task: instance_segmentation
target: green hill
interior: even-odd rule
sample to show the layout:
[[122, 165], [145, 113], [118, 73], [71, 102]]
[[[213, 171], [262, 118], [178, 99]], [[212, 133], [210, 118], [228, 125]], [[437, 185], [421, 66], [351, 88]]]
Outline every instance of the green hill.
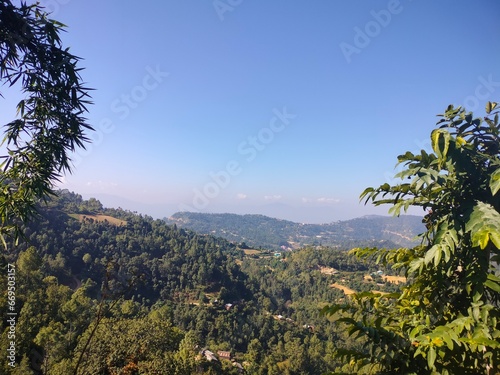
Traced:
[[[6, 292], [0, 294], [0, 314], [5, 317], [15, 311], [15, 373], [32, 374], [153, 374], [157, 373], [180, 374], [238, 374], [243, 367], [248, 374], [321, 374], [332, 371], [341, 366], [333, 358], [334, 348], [353, 346], [353, 340], [319, 312], [324, 305], [345, 298], [344, 290], [391, 292], [399, 287], [384, 280], [377, 272], [390, 273], [374, 264], [363, 264], [347, 255], [344, 248], [312, 247], [276, 255], [268, 251], [242, 251], [234, 244], [220, 237], [199, 233], [121, 209], [106, 209], [95, 199], [83, 200], [81, 196], [62, 190], [57, 196], [39, 209], [40, 217], [25, 228], [25, 240], [18, 244], [8, 243], [8, 250], [0, 258], [0, 288], [5, 292], [15, 270], [15, 304], [11, 306]], [[0, 350], [7, 351], [11, 345], [11, 326], [6, 317], [0, 324]], [[8, 356], [1, 356], [0, 373], [12, 374]], [[274, 228], [275, 220], [261, 217], [260, 221]], [[281, 221], [283, 231], [296, 224]], [[229, 351], [232, 361], [224, 359]]]
[[230, 241], [240, 243], [244, 242], [251, 247], [260, 247], [273, 249], [284, 248], [298, 248], [310, 245], [316, 245], [345, 247], [382, 245], [396, 247], [407, 247], [415, 245], [415, 237], [425, 230], [421, 217], [408, 215], [399, 217], [369, 216], [326, 224], [305, 224], [284, 220], [276, 219], [261, 215], [214, 214], [187, 212], [178, 212], [166, 220], [170, 224], [175, 224], [179, 227], [191, 229], [199, 233], [209, 234], [222, 237]]

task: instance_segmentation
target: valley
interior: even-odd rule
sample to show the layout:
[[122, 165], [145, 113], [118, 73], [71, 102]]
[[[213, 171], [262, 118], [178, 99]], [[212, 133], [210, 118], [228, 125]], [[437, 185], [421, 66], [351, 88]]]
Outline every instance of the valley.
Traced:
[[409, 215], [397, 217], [381, 216], [372, 215], [355, 219], [324, 224], [307, 224], [272, 218], [262, 215], [242, 215], [223, 213], [213, 213], [179, 212], [166, 219], [167, 223], [183, 228], [191, 229], [199, 233], [208, 234], [221, 237], [233, 242], [244, 243], [250, 246], [263, 248], [289, 250], [318, 245], [340, 247], [368, 246], [411, 247], [418, 243], [417, 236], [425, 230], [421, 217]]
[[[19, 331], [18, 346], [26, 363], [40, 357], [46, 358], [39, 368], [45, 373], [64, 373], [63, 368], [81, 368], [87, 373], [119, 372], [128, 369], [151, 372], [161, 368], [171, 368], [173, 373], [202, 369], [208, 373], [235, 374], [243, 369], [250, 374], [262, 373], [321, 374], [342, 365], [333, 358], [334, 348], [356, 345], [343, 329], [321, 314], [321, 309], [329, 304], [341, 301], [355, 291], [394, 292], [399, 286], [383, 279], [385, 275], [400, 276], [373, 263], [361, 263], [347, 254], [349, 247], [313, 245], [286, 251], [261, 246], [254, 248], [240, 242], [230, 242], [220, 237], [196, 232], [121, 209], [103, 208], [97, 200], [84, 201], [79, 195], [60, 190], [57, 196], [40, 208], [41, 218], [27, 227], [28, 242], [21, 244], [2, 258], [2, 264], [17, 264]], [[9, 365], [0, 357], [0, 371]], [[142, 339], [145, 331], [149, 332], [147, 342]], [[258, 218], [271, 223], [275, 222], [268, 218]], [[0, 346], [9, 344], [2, 338]], [[8, 304], [0, 304], [2, 310]]]

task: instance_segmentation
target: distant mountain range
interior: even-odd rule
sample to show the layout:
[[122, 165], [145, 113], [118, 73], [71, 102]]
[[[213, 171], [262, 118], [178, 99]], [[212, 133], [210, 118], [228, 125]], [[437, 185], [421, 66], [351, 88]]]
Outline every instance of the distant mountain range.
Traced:
[[176, 225], [181, 228], [191, 229], [201, 234], [208, 234], [221, 237], [233, 242], [242, 243], [254, 248], [284, 249], [288, 248], [293, 249], [310, 245], [335, 246], [339, 247], [372, 246], [397, 247], [411, 247], [419, 243], [414, 238], [425, 230], [422, 217], [410, 215], [395, 217], [372, 215], [344, 221], [340, 221], [327, 224], [305, 224], [284, 220], [277, 219], [262, 215], [243, 215], [224, 213], [219, 214], [209, 213], [179, 212], [166, 219], [167, 223]]

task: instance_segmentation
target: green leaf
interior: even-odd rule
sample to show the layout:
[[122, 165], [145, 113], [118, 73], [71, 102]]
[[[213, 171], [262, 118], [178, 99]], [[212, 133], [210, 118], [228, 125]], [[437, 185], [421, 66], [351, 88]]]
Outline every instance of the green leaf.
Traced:
[[488, 274], [487, 280], [484, 283], [485, 286], [489, 288], [498, 293], [500, 293], [500, 278], [497, 276], [493, 274]]
[[418, 270], [419, 274], [422, 270], [424, 266], [424, 260], [423, 258], [419, 258], [411, 261], [408, 271], [408, 275], [410, 275], [417, 272]]
[[340, 305], [332, 305], [323, 307], [320, 313], [321, 316], [329, 316], [335, 314], [336, 312], [344, 310], [346, 306]]
[[500, 285], [497, 283], [490, 280], [486, 280], [484, 283], [485, 286], [489, 288], [498, 293], [500, 293]]
[[486, 113], [489, 114], [496, 108], [498, 103], [494, 102], [487, 102], [486, 107]]
[[426, 252], [424, 259], [424, 263], [427, 265], [433, 261], [436, 267], [439, 263], [441, 259], [441, 249], [442, 245], [437, 244], [433, 246]]
[[493, 195], [496, 195], [497, 193], [500, 189], [500, 168], [498, 168], [491, 174], [489, 187]]
[[430, 369], [434, 369], [434, 363], [436, 359], [436, 352], [434, 348], [435, 347], [430, 347], [428, 352], [427, 359], [428, 365]]
[[431, 134], [432, 147], [435, 152], [441, 159], [445, 159], [447, 155], [451, 138], [451, 134], [447, 131], [442, 129], [435, 129]]
[[489, 241], [489, 231], [485, 229], [486, 230], [482, 230], [475, 233], [473, 237], [473, 241], [482, 249], [485, 249]]
[[402, 162], [410, 160], [414, 160], [415, 156], [414, 154], [409, 151], [408, 151], [403, 155], [399, 155], [398, 158], [398, 163], [402, 163]]
[[496, 230], [497, 231], [490, 232], [489, 236], [490, 238], [490, 239], [497, 248], [500, 249], [500, 232]]
[[443, 341], [445, 342], [449, 350], [453, 350], [454, 345], [453, 342], [453, 341], [448, 333], [444, 333], [442, 336]]
[[500, 213], [496, 211], [494, 207], [483, 202], [477, 202], [473, 209], [473, 211], [466, 225], [466, 231], [470, 232], [473, 246], [478, 246], [482, 249], [485, 249], [490, 240], [498, 248], [500, 248]]

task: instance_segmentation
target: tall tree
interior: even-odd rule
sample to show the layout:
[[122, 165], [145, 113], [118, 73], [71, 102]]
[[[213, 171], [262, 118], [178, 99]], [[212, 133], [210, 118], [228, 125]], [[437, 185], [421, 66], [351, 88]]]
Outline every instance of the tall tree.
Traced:
[[35, 207], [37, 201], [53, 193], [53, 183], [59, 179], [63, 173], [71, 171], [70, 153], [78, 147], [83, 147], [88, 140], [84, 132], [93, 130], [83, 116], [89, 103], [88, 88], [84, 87], [80, 75], [79, 58], [70, 53], [68, 48], [63, 47], [59, 34], [64, 30], [64, 25], [57, 21], [50, 19], [39, 4], [27, 5], [23, 2], [17, 7], [9, 0], [0, 1], [0, 81], [12, 87], [18, 85], [25, 97], [17, 105], [17, 118], [5, 125], [5, 136], [3, 142], [6, 152], [0, 164], [0, 233], [2, 240], [6, 234], [20, 235], [19, 223], [31, 219], [36, 212]]
[[421, 235], [421, 244], [411, 249], [404, 248], [391, 250], [373, 248], [352, 250], [360, 258], [373, 258], [383, 264], [405, 269], [408, 283], [401, 292], [388, 295], [369, 293], [356, 294], [344, 304], [326, 307], [323, 312], [337, 317], [337, 321], [348, 324], [350, 334], [360, 339], [364, 346], [359, 351], [339, 349], [336, 354], [349, 363], [343, 370], [357, 373], [452, 374], [492, 374], [500, 372], [500, 278], [498, 266], [500, 259], [500, 129], [497, 104], [489, 102], [486, 107], [487, 117], [476, 118], [462, 107], [449, 106], [431, 135], [432, 153], [422, 150], [419, 155], [407, 152], [397, 158], [405, 168], [397, 175], [403, 182], [393, 186], [386, 183], [379, 187], [366, 189], [360, 197], [377, 205], [392, 204], [391, 212], [397, 215], [411, 206], [422, 207], [426, 212], [424, 220], [427, 230]]

